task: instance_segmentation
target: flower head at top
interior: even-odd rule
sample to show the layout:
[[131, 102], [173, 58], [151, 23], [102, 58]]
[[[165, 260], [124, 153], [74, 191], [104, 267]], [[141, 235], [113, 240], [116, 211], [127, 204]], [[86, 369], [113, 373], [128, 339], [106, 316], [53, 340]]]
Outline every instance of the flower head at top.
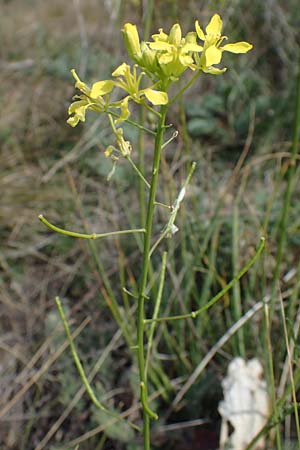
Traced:
[[156, 55], [159, 66], [163, 74], [166, 76], [174, 79], [174, 81], [188, 68], [195, 69], [194, 60], [192, 56], [194, 53], [201, 52], [203, 48], [196, 43], [196, 32], [190, 32], [184, 37], [182, 37], [182, 32], [179, 24], [174, 24], [171, 29], [169, 35], [164, 32], [163, 29], [159, 29], [159, 33], [152, 35], [153, 42], [148, 43], [150, 49], [156, 51]]
[[200, 40], [204, 41], [202, 56], [195, 55], [197, 66], [204, 72], [214, 74], [219, 74], [224, 72], [227, 68], [221, 69], [213, 67], [216, 64], [220, 64], [222, 57], [222, 52], [227, 51], [233, 53], [246, 53], [253, 48], [252, 44], [243, 41], [230, 44], [222, 45], [223, 41], [227, 39], [227, 37], [221, 35], [223, 24], [221, 17], [217, 14], [215, 14], [210, 21], [206, 28], [206, 35], [201, 28], [197, 20], [195, 23], [196, 32]]

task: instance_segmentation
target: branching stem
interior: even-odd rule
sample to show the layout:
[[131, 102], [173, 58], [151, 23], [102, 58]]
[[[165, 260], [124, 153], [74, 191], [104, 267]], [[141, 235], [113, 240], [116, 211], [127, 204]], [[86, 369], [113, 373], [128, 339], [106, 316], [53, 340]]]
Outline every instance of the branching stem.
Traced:
[[147, 231], [143, 228], [139, 229], [134, 229], [115, 231], [103, 233], [97, 233], [87, 234], [75, 232], [63, 229], [56, 226], [52, 224], [41, 214], [39, 216], [40, 221], [46, 225], [47, 227], [56, 232], [60, 234], [66, 235], [72, 237], [87, 239], [91, 239], [93, 240], [107, 237], [126, 234], [140, 233], [144, 233]]
[[[118, 414], [113, 412], [109, 410], [100, 403], [95, 394], [90, 384], [80, 360], [76, 350], [75, 345], [73, 341], [69, 326], [65, 316], [61, 302], [59, 297], [55, 298], [58, 310], [62, 320], [70, 347], [73, 359], [81, 379], [84, 386], [93, 404], [99, 409], [103, 411], [110, 416], [115, 418], [118, 420], [123, 420]], [[128, 422], [131, 427], [135, 429], [140, 430], [134, 423]]]
[[138, 351], [137, 349], [140, 383], [140, 392], [143, 409], [144, 433], [144, 450], [150, 450], [150, 418], [157, 418], [157, 415], [149, 409], [148, 400], [148, 394], [145, 369], [144, 331], [144, 308], [145, 294], [147, 283], [149, 269], [151, 237], [152, 231], [153, 215], [154, 211], [160, 161], [162, 143], [166, 116], [167, 106], [162, 106], [160, 111], [161, 115], [158, 124], [155, 141], [155, 145], [149, 196], [146, 220], [146, 229], [144, 239], [144, 243], [142, 267], [142, 272], [139, 290], [138, 309], [137, 316], [137, 339]]
[[260, 244], [255, 254], [248, 262], [240, 272], [215, 296], [209, 301], [206, 305], [199, 309], [190, 313], [181, 315], [174, 316], [164, 317], [153, 319], [148, 319], [144, 320], [144, 324], [150, 324], [154, 322], [159, 322], [177, 320], [187, 319], [191, 318], [193, 319], [200, 315], [200, 314], [208, 309], [212, 306], [228, 292], [243, 275], [245, 275], [258, 258], [263, 250], [265, 243], [265, 238], [262, 237]]

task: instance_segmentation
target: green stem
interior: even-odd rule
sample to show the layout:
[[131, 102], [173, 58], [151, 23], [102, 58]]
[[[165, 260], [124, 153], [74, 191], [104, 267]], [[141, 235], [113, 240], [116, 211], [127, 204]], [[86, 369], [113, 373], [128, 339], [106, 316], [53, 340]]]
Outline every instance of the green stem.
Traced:
[[298, 446], [300, 445], [300, 426], [298, 409], [297, 404], [297, 397], [296, 388], [293, 370], [293, 355], [291, 351], [289, 340], [286, 317], [284, 307], [283, 300], [281, 296], [280, 299], [281, 309], [283, 325], [285, 340], [286, 345], [289, 368], [290, 381], [293, 401], [295, 421], [297, 434]]
[[[269, 388], [271, 396], [272, 405], [274, 418], [277, 423], [280, 416], [279, 409], [276, 400], [276, 390], [274, 372], [273, 355], [272, 351], [271, 336], [271, 327], [270, 316], [269, 305], [265, 304], [264, 313], [266, 336], [265, 336], [268, 353], [267, 355], [268, 361]], [[278, 422], [275, 428], [276, 446], [276, 450], [282, 450], [281, 434], [280, 429], [280, 425]]]
[[[73, 359], [81, 379], [84, 386], [93, 404], [99, 409], [103, 411], [110, 416], [115, 418], [118, 420], [123, 420], [118, 414], [113, 412], [109, 410], [100, 403], [95, 394], [90, 384], [80, 360], [75, 347], [69, 326], [66, 319], [62, 306], [59, 296], [55, 298], [58, 310], [62, 320], [70, 347]], [[139, 430], [139, 428], [133, 423], [129, 422], [129, 425], [133, 428]]]
[[179, 134], [177, 130], [175, 130], [172, 135], [171, 138], [168, 139], [162, 146], [162, 150], [170, 143], [175, 139], [177, 138], [178, 134]]
[[[142, 172], [144, 168], [144, 164], [139, 163], [140, 168], [139, 169], [131, 158], [129, 154], [124, 157], [130, 162], [130, 163], [132, 167], [138, 175], [139, 177], [139, 181], [144, 183], [141, 186], [141, 182], [139, 186], [140, 191], [142, 190], [144, 194], [144, 184], [146, 185], [148, 189], [150, 189], [150, 185], [146, 179], [145, 178]], [[118, 138], [118, 132], [111, 114], [108, 114], [109, 120], [114, 134], [115, 134], [117, 140]], [[142, 137], [142, 132], [140, 129], [139, 140], [139, 156], [141, 152], [143, 153], [142, 143], [140, 140], [141, 135]], [[141, 208], [144, 208], [144, 200], [142, 202], [142, 198], [140, 198], [141, 202]], [[144, 223], [143, 217], [144, 217], [142, 214], [142, 223]], [[143, 111], [143, 108], [140, 110]], [[143, 199], [144, 199], [144, 195], [143, 194]]]
[[155, 116], [159, 118], [160, 118], [160, 113], [157, 111], [144, 101], [140, 104], [143, 106], [150, 112]]
[[[233, 213], [232, 240], [232, 263], [234, 277], [238, 273], [239, 257], [240, 232], [239, 230], [239, 194], [234, 204]], [[241, 295], [241, 291], [239, 281], [233, 286], [233, 315], [235, 323], [241, 318], [242, 314]], [[246, 351], [245, 349], [244, 330], [243, 326], [237, 333], [235, 342], [236, 346], [237, 355], [245, 358]]]
[[262, 252], [265, 244], [265, 238], [262, 237], [260, 244], [255, 254], [248, 262], [243, 268], [224, 288], [215, 296], [203, 307], [197, 310], [187, 314], [179, 315], [175, 316], [163, 317], [155, 319], [148, 319], [144, 320], [144, 324], [148, 324], [154, 322], [161, 322], [166, 321], [186, 319], [190, 318], [194, 319], [203, 312], [210, 308], [212, 306], [226, 294], [248, 271], [258, 258]]
[[[144, 135], [142, 130], [140, 128], [138, 136], [138, 166], [140, 173], [145, 172], [145, 160]], [[146, 209], [145, 194], [144, 183], [141, 177], [139, 177], [139, 195], [140, 209], [140, 213], [141, 225], [143, 226], [145, 225]], [[140, 125], [145, 123], [145, 108], [141, 105], [139, 116]], [[150, 189], [150, 184], [149, 187]]]
[[161, 106], [161, 117], [159, 121], [156, 136], [153, 162], [151, 183], [146, 220], [146, 230], [144, 238], [144, 245], [142, 267], [142, 272], [139, 293], [137, 319], [137, 333], [138, 359], [140, 383], [141, 388], [140, 392], [143, 409], [143, 415], [144, 427], [143, 431], [144, 437], [144, 450], [150, 450], [150, 416], [155, 417], [155, 413], [152, 413], [148, 405], [148, 396], [146, 380], [145, 365], [144, 340], [144, 305], [148, 275], [150, 256], [149, 258], [151, 240], [153, 217], [159, 170], [162, 143], [166, 116], [167, 106]]
[[119, 235], [127, 234], [140, 233], [145, 233], [146, 231], [144, 228], [140, 229], [135, 229], [123, 230], [97, 234], [98, 233], [89, 234], [79, 233], [63, 229], [56, 226], [52, 224], [48, 221], [45, 218], [41, 213], [38, 217], [39, 217], [40, 221], [46, 225], [49, 228], [57, 233], [73, 237], [86, 239], [90, 239], [94, 240], [96, 239]]
[[[106, 303], [117, 323], [122, 332], [125, 339], [129, 347], [132, 345], [132, 334], [128, 327], [128, 322], [122, 313], [120, 309], [110, 281], [99, 256], [95, 241], [89, 239], [87, 242], [89, 250], [92, 256], [94, 262], [94, 266], [100, 278], [100, 284], [99, 288]], [[71, 189], [75, 202], [76, 208], [78, 211], [82, 221], [85, 232], [87, 233], [88, 229], [88, 226], [85, 220], [82, 205], [77, 191], [75, 186], [73, 177], [71, 175], [69, 170], [67, 168], [67, 173]]]
[[276, 261], [271, 294], [270, 313], [270, 320], [272, 321], [275, 300], [278, 287], [278, 282], [285, 243], [286, 242], [287, 226], [287, 222], [290, 205], [293, 186], [293, 182], [295, 177], [297, 152], [299, 142], [300, 124], [300, 63], [298, 63], [298, 74], [296, 82], [295, 118], [293, 134], [293, 140], [292, 145], [290, 166], [288, 170], [288, 175], [287, 184], [284, 197], [282, 213], [279, 226], [278, 235], [278, 245]]
[[[167, 256], [167, 252], [163, 253], [162, 261], [160, 279], [158, 291], [155, 302], [155, 305], [152, 319], [156, 319], [158, 316], [160, 305], [161, 303], [163, 290], [164, 286], [166, 267]], [[156, 326], [155, 320], [151, 325], [148, 338], [147, 354], [146, 359], [145, 371], [146, 375], [146, 380], [149, 366], [152, 347], [155, 328]]]
[[143, 182], [141, 188], [142, 189], [144, 190], [144, 186], [145, 184], [147, 188], [150, 189], [150, 185], [148, 181], [146, 180], [144, 176], [140, 170], [136, 165], [129, 155], [126, 158], [130, 163], [138, 175], [141, 181]]
[[[149, 38], [153, 15], [154, 4], [154, 0], [148, 0], [145, 4], [145, 10], [143, 10], [144, 33], [143, 37], [146, 42]], [[144, 130], [140, 127], [138, 137], [138, 166], [140, 171], [144, 174], [145, 162], [145, 150], [144, 133], [143, 135]], [[142, 182], [142, 178], [139, 178], [139, 191], [140, 211], [141, 225], [144, 226], [146, 218], [146, 212], [145, 191], [144, 186]], [[139, 113], [139, 123], [142, 128], [145, 122], [145, 109], [143, 105], [141, 105]]]
[[179, 97], [181, 97], [184, 92], [196, 81], [199, 76], [201, 72], [199, 69], [195, 74], [185, 86], [169, 101], [169, 105], [173, 104]]
[[153, 245], [151, 249], [150, 250], [150, 255], [149, 253], [150, 257], [154, 251], [160, 243], [165, 237], [172, 236], [172, 228], [174, 227], [176, 218], [182, 201], [185, 195], [188, 184], [189, 184], [196, 167], [196, 162], [193, 162], [191, 166], [186, 180], [181, 190], [180, 191], [178, 196], [171, 208], [171, 212], [169, 220], [164, 230], [161, 235]]
[[[149, 129], [136, 122], [129, 119], [127, 119], [123, 121], [137, 128], [142, 131], [146, 132], [146, 133], [151, 135], [154, 136], [156, 135], [155, 131]], [[120, 115], [110, 110], [108, 110], [107, 113], [117, 119], [121, 117]]]
[[[275, 420], [274, 415], [272, 415], [266, 424], [257, 434], [246, 447], [244, 450], [249, 450], [253, 449], [254, 445], [264, 436], [268, 434], [276, 425], [278, 425], [284, 421], [285, 417], [289, 416], [293, 413], [294, 407], [294, 405], [290, 405], [282, 409], [280, 417]], [[297, 403], [297, 409], [300, 410], [300, 403]]]
[[148, 40], [149, 38], [153, 15], [154, 5], [154, 0], [147, 0], [149, 1], [145, 2], [146, 5], [144, 13], [144, 40]]

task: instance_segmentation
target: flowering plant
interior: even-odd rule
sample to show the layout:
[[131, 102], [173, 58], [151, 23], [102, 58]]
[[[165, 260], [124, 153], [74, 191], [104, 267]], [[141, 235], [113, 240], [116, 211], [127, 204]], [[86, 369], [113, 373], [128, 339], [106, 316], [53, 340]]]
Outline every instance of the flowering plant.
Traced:
[[[68, 124], [74, 127], [80, 122], [85, 122], [87, 110], [107, 115], [117, 146], [109, 145], [104, 152], [105, 156], [112, 158], [114, 165], [120, 156], [127, 159], [135, 171], [148, 195], [146, 214], [140, 229], [87, 234], [68, 231], [51, 224], [40, 214], [40, 220], [54, 231], [70, 236], [88, 239], [96, 239], [114, 235], [141, 233], [143, 237], [143, 247], [136, 322], [136, 338], [134, 348], [139, 367], [140, 395], [143, 414], [143, 426], [144, 450], [150, 450], [150, 420], [159, 417], [150, 407], [147, 386], [149, 367], [149, 357], [156, 323], [166, 320], [178, 320], [196, 317], [215, 303], [242, 277], [255, 261], [263, 248], [263, 241], [255, 255], [234, 279], [203, 308], [181, 316], [165, 317], [158, 317], [160, 302], [163, 288], [167, 254], [163, 253], [160, 281], [156, 298], [151, 298], [151, 290], [148, 284], [150, 261], [152, 255], [164, 238], [170, 238], [178, 229], [174, 223], [196, 165], [192, 164], [185, 182], [173, 204], [167, 207], [170, 211], [169, 219], [158, 240], [153, 242], [152, 232], [153, 218], [155, 207], [161, 204], [156, 199], [161, 153], [163, 149], [175, 135], [163, 143], [168, 107], [190, 87], [202, 73], [217, 75], [224, 73], [226, 69], [216, 67], [221, 61], [224, 51], [235, 53], [247, 53], [253, 46], [246, 42], [223, 44], [227, 37], [222, 35], [222, 21], [219, 15], [215, 14], [210, 21], [204, 33], [197, 20], [194, 30], [190, 31], [183, 37], [180, 24], [173, 24], [168, 35], [162, 28], [148, 41], [140, 41], [136, 26], [130, 23], [125, 24], [122, 31], [128, 54], [133, 62], [132, 66], [124, 62], [112, 72], [112, 79], [97, 81], [90, 87], [79, 78], [75, 70], [71, 70], [75, 81], [75, 88], [81, 92], [74, 97], [74, 102], [70, 104]], [[154, 136], [154, 148], [151, 177], [148, 182], [142, 168], [131, 159], [132, 144], [125, 139], [122, 125], [125, 121]], [[76, 352], [60, 300], [57, 298], [58, 307], [64, 324], [76, 365], [90, 398], [97, 407], [115, 417], [115, 414], [106, 409], [95, 397]], [[132, 102], [150, 111], [157, 120], [155, 132], [130, 119]], [[190, 69], [194, 74], [173, 97], [170, 97], [170, 88]], [[154, 312], [151, 318], [146, 318], [144, 304], [148, 297], [154, 302]], [[146, 353], [145, 348], [146, 339], [148, 347]], [[150, 324], [150, 331], [146, 330]]]

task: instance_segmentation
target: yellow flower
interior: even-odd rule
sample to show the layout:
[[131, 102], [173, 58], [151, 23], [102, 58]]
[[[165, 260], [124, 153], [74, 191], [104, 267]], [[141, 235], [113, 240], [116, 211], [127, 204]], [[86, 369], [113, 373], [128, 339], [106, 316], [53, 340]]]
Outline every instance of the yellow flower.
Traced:
[[123, 130], [122, 128], [118, 128], [116, 134], [117, 144], [122, 155], [122, 156], [126, 157], [130, 155], [132, 149], [130, 141], [126, 141], [123, 136]]
[[136, 25], [130, 23], [126, 23], [122, 30], [125, 43], [129, 56], [144, 70], [149, 74], [154, 74], [157, 67], [156, 52], [151, 50], [148, 46], [144, 41], [140, 42], [140, 40]]
[[107, 100], [104, 100], [103, 96], [109, 94], [112, 90], [114, 86], [114, 82], [111, 80], [105, 80], [97, 82], [93, 84], [91, 89], [83, 82], [80, 79], [74, 69], [72, 69], [71, 72], [75, 80], [75, 87], [81, 91], [83, 95], [77, 95], [72, 98], [78, 99], [69, 106], [68, 112], [70, 116], [66, 122], [74, 128], [80, 121], [85, 122], [85, 114], [88, 109], [93, 110], [97, 112], [104, 112], [107, 106]]
[[140, 66], [147, 72], [151, 74], [155, 74], [157, 72], [158, 68], [158, 62], [156, 57], [157, 53], [154, 49], [153, 51], [146, 42], [142, 41], [141, 44], [142, 58], [140, 62]]
[[121, 109], [120, 117], [114, 121], [117, 123], [120, 123], [124, 121], [129, 118], [130, 114], [128, 104], [130, 97], [128, 96], [119, 102], [115, 102], [117, 103], [113, 105]]
[[116, 138], [117, 146], [118, 144], [118, 149], [112, 145], [109, 145], [106, 149], [104, 153], [105, 157], [111, 157], [114, 161], [118, 160], [118, 154], [120, 154], [125, 157], [127, 157], [131, 154], [132, 148], [130, 141], [126, 141], [123, 136], [123, 128], [119, 128], [114, 131], [114, 133]]
[[130, 113], [128, 106], [128, 102], [130, 99], [139, 104], [143, 103], [145, 97], [154, 105], [163, 105], [168, 103], [168, 96], [166, 92], [156, 90], [151, 87], [140, 89], [140, 85], [144, 72], [137, 74], [137, 65], [133, 66], [133, 70], [131, 72], [131, 67], [125, 63], [123, 63], [111, 74], [118, 79], [114, 81], [114, 85], [126, 91], [129, 95], [118, 102], [113, 103], [112, 106], [116, 107], [121, 109], [121, 114], [116, 123], [121, 122], [125, 120], [129, 117]]
[[217, 14], [215, 14], [210, 21], [206, 28], [206, 35], [203, 31], [200, 26], [198, 21], [195, 22], [195, 26], [197, 34], [200, 40], [204, 41], [203, 52], [201, 56], [196, 55], [195, 57], [198, 67], [204, 72], [215, 74], [223, 73], [226, 69], [218, 69], [213, 66], [220, 63], [222, 58], [222, 52], [226, 51], [234, 53], [246, 53], [254, 47], [246, 42], [238, 42], [230, 44], [221, 45], [227, 37], [221, 35], [223, 24], [221, 17]]
[[188, 33], [184, 39], [182, 36], [182, 32], [179, 24], [174, 24], [170, 31], [169, 35], [164, 33], [163, 29], [159, 29], [159, 33], [152, 35], [153, 42], [149, 42], [149, 47], [157, 52], [157, 59], [163, 73], [166, 77], [170, 77], [174, 82], [188, 67], [194, 70], [195, 66], [193, 57], [193, 53], [202, 51], [203, 47], [199, 46], [196, 41], [196, 33], [192, 32]]

